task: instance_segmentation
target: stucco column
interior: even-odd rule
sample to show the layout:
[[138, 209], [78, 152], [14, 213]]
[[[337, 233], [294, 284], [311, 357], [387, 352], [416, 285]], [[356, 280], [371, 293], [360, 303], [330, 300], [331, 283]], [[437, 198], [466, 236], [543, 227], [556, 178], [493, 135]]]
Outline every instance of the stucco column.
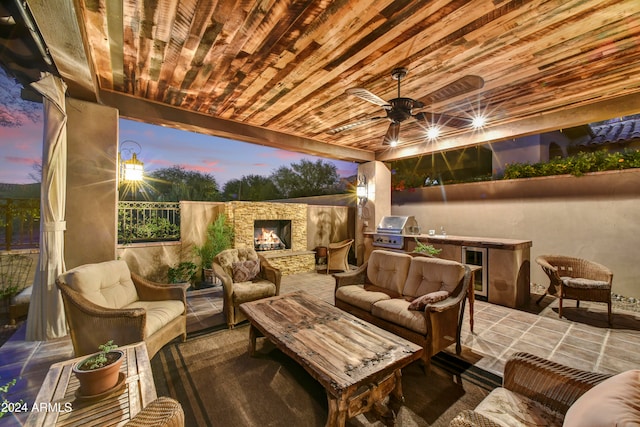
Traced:
[[358, 165], [358, 177], [366, 179], [367, 195], [366, 203], [357, 208], [355, 236], [356, 253], [358, 265], [362, 264], [366, 257], [364, 232], [375, 232], [377, 226], [383, 217], [391, 214], [391, 172], [382, 162], [374, 161]]
[[117, 233], [117, 203], [118, 199], [117, 182], [117, 165], [119, 113], [117, 109], [79, 100], [67, 98], [67, 123], [68, 149], [66, 214], [65, 251], [66, 268], [70, 269], [83, 264], [112, 260], [116, 259]]

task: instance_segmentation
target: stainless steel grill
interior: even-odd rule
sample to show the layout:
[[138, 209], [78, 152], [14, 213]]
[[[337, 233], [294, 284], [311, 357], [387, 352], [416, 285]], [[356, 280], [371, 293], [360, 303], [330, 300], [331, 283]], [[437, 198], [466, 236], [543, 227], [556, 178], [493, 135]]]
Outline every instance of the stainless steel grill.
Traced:
[[384, 216], [379, 224], [373, 237], [373, 246], [397, 249], [402, 249], [404, 246], [404, 235], [415, 235], [420, 233], [420, 229], [417, 222], [413, 216]]

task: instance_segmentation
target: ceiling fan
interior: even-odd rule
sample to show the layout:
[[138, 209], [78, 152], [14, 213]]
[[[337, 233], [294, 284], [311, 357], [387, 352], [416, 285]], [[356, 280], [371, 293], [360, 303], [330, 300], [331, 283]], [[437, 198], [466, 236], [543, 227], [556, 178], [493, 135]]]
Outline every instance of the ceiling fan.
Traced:
[[460, 128], [471, 125], [472, 120], [443, 114], [422, 111], [414, 113], [413, 109], [423, 109], [427, 103], [439, 101], [479, 89], [484, 86], [484, 81], [481, 77], [473, 75], [467, 75], [449, 84], [426, 96], [424, 102], [408, 98], [401, 97], [400, 91], [401, 81], [408, 73], [407, 68], [394, 68], [391, 73], [392, 78], [397, 81], [398, 96], [388, 102], [367, 90], [359, 87], [347, 89], [346, 93], [355, 96], [382, 107], [386, 112], [386, 116], [379, 116], [357, 121], [333, 128], [326, 132], [330, 134], [336, 134], [365, 124], [383, 119], [387, 119], [391, 122], [383, 140], [383, 144], [395, 146], [397, 144], [401, 123], [411, 118], [428, 123], [437, 123], [449, 127]]

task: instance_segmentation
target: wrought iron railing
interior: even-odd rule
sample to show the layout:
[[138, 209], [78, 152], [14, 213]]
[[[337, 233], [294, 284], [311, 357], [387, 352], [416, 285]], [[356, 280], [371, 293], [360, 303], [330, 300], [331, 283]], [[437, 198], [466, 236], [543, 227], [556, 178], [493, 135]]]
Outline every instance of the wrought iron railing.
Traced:
[[166, 202], [120, 201], [118, 204], [118, 244], [126, 244], [140, 242], [173, 241], [180, 240], [180, 204], [177, 202]]
[[37, 248], [39, 244], [40, 199], [24, 199], [0, 198], [0, 242], [3, 248], [8, 251], [15, 249]]

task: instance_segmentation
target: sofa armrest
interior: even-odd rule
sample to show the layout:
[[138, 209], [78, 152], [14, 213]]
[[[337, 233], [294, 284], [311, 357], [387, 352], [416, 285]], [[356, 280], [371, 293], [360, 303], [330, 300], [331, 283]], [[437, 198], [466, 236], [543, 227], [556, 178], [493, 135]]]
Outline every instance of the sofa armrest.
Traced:
[[555, 411], [565, 414], [571, 405], [583, 394], [592, 387], [610, 377], [611, 375], [579, 370], [523, 352], [513, 353], [505, 366], [503, 386], [508, 389], [538, 402]]
[[233, 292], [233, 281], [232, 277], [228, 275], [222, 267], [222, 266], [214, 262], [212, 264], [213, 275], [221, 281], [223, 285], [223, 291], [225, 295], [226, 299], [231, 299]]
[[340, 287], [350, 285], [358, 284], [362, 284], [366, 283], [366, 279], [367, 261], [356, 269], [345, 272], [331, 274], [335, 278], [336, 284], [336, 290]]
[[472, 410], [463, 410], [450, 422], [449, 427], [476, 427], [474, 426], [483, 427], [502, 427], [502, 425], [495, 422], [479, 413]]
[[434, 303], [427, 304], [425, 307], [425, 312], [442, 312], [458, 305], [463, 299], [467, 297], [468, 289], [470, 285], [471, 276], [469, 267], [465, 266], [465, 273], [460, 282], [456, 288], [456, 292], [444, 300]]
[[183, 302], [186, 310], [186, 289], [190, 286], [187, 284], [163, 284], [151, 281], [135, 273], [131, 272], [131, 277], [137, 291], [140, 300], [147, 301], [178, 300]]

